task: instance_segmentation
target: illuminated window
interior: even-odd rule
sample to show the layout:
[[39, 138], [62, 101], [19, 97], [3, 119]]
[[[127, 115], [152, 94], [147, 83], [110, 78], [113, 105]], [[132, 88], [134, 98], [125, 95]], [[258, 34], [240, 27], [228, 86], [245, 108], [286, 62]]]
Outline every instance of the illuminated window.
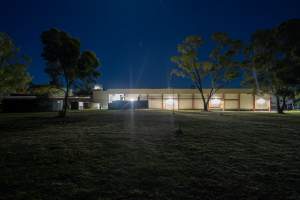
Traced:
[[212, 107], [220, 107], [221, 101], [220, 99], [212, 99], [210, 102]]
[[109, 94], [109, 103], [110, 103], [114, 101], [124, 100], [124, 94]]
[[170, 98], [166, 100], [166, 104], [169, 106], [173, 106], [174, 104], [174, 100]]
[[266, 100], [262, 98], [259, 98], [257, 101], [258, 104], [261, 105], [266, 103]]
[[125, 100], [128, 101], [137, 101], [139, 97], [139, 94], [126, 94], [125, 96]]

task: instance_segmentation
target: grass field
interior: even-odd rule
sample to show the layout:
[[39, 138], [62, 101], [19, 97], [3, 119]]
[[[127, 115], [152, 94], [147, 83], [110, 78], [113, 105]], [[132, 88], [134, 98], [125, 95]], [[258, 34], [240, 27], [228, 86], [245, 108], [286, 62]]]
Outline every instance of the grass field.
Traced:
[[[55, 117], [56, 113], [10, 114], [0, 114], [0, 199], [95, 199], [99, 200], [118, 199], [181, 199], [300, 199], [300, 114], [295, 113], [282, 115], [267, 113], [238, 113], [230, 112], [218, 113], [176, 112], [174, 117], [171, 112], [147, 111], [103, 111], [95, 112], [69, 113], [68, 117], [63, 120]], [[182, 133], [177, 131], [180, 125]]]

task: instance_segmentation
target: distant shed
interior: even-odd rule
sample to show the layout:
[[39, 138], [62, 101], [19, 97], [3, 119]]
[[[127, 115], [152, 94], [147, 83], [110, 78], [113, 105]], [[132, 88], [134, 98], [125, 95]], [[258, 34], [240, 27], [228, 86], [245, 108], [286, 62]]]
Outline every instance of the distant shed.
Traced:
[[63, 100], [50, 99], [45, 97], [30, 96], [26, 96], [22, 95], [24, 96], [11, 96], [5, 97], [2, 101], [2, 111], [5, 112], [40, 112], [45, 111], [43, 112], [50, 111], [58, 111], [62, 109]]

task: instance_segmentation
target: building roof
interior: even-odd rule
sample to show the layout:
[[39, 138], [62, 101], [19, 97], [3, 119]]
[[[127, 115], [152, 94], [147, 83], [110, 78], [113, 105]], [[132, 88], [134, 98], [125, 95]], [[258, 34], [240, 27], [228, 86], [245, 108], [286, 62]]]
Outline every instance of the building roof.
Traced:
[[[117, 93], [136, 94], [164, 94], [179, 93], [183, 94], [187, 93], [188, 94], [195, 93], [199, 93], [199, 90], [197, 89], [189, 89], [167, 88], [153, 89], [147, 88], [135, 89], [131, 89], [126, 88], [122, 89], [108, 89], [103, 92], [112, 93], [119, 94]], [[227, 88], [225, 89], [220, 89], [216, 92], [219, 93], [253, 93], [253, 89], [245, 88]], [[209, 93], [210, 89], [203, 89], [204, 91], [204, 93]]]

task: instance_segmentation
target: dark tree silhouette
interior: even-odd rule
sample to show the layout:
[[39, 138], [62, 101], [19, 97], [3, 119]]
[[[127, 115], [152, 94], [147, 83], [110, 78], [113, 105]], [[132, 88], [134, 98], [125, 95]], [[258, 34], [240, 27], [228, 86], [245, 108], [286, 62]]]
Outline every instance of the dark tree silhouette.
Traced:
[[30, 63], [30, 59], [26, 56], [20, 55], [20, 51], [15, 45], [12, 39], [6, 34], [0, 32], [0, 96], [8, 94], [14, 92], [25, 92], [28, 86], [31, 81], [31, 77], [27, 71], [27, 67]]
[[259, 93], [263, 93], [265, 92], [270, 93], [276, 96], [277, 104], [277, 113], [283, 113], [286, 103], [287, 98], [294, 98], [295, 94], [299, 92], [300, 80], [300, 20], [293, 19], [285, 22], [272, 29], [260, 30], [256, 31], [252, 36], [251, 43], [244, 48], [244, 57], [243, 66], [245, 66], [246, 72], [246, 78], [245, 82], [254, 86], [255, 90]]
[[87, 83], [95, 82], [100, 75], [97, 69], [100, 65], [100, 62], [95, 53], [91, 51], [80, 52], [80, 41], [77, 39], [69, 35], [68, 33], [53, 28], [47, 31], [46, 31], [41, 34], [41, 38], [43, 45], [43, 50], [42, 57], [47, 61], [47, 66], [45, 72], [50, 76], [51, 80], [50, 84], [56, 87], [60, 88], [65, 87], [64, 91], [65, 93], [64, 101], [63, 106], [63, 111], [59, 113], [63, 118], [66, 114], [69, 94], [71, 88], [76, 87], [83, 84], [77, 84], [80, 83]]

